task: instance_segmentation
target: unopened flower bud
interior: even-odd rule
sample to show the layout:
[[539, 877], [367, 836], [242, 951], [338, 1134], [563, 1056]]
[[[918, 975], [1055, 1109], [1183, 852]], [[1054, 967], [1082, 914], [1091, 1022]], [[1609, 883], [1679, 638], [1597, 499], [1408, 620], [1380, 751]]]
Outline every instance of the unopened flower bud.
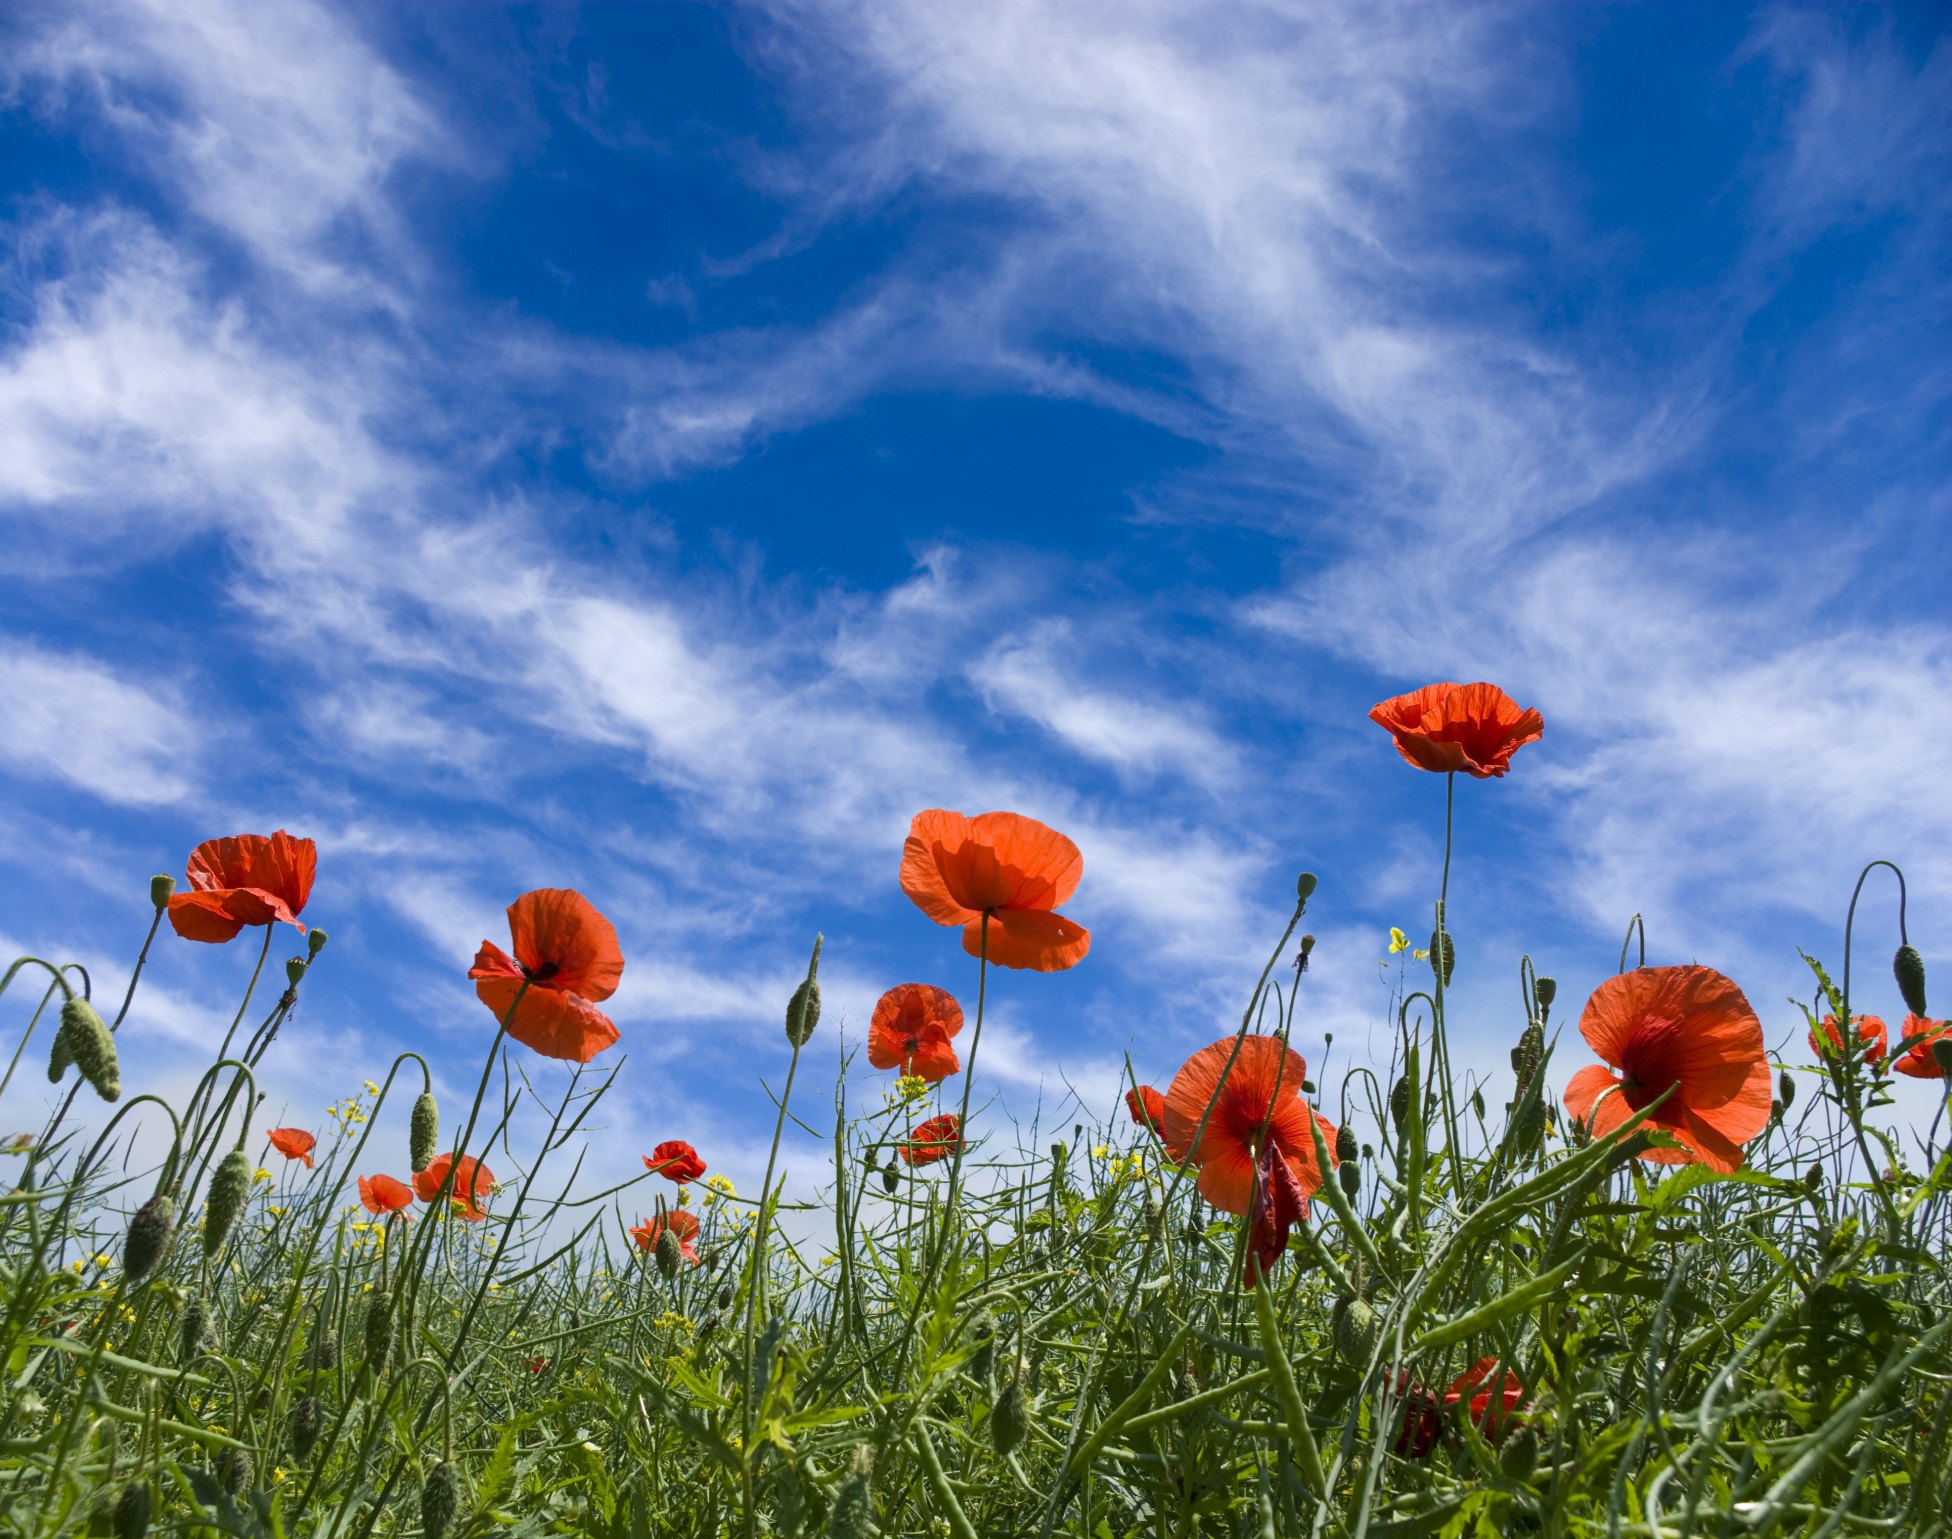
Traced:
[[1352, 1199], [1358, 1196], [1360, 1191], [1361, 1174], [1359, 1165], [1355, 1159], [1349, 1159], [1341, 1163], [1337, 1169], [1338, 1180], [1345, 1194]]
[[[82, 1076], [106, 1102], [119, 1100], [121, 1083], [118, 1057], [113, 1036], [100, 1015], [87, 999], [75, 994], [64, 1001], [50, 1065], [50, 1080], [57, 1080], [69, 1061], [77, 1066]], [[60, 1060], [60, 1069], [56, 1069], [55, 1060]]]
[[213, 1472], [219, 1484], [231, 1496], [240, 1497], [250, 1488], [255, 1471], [252, 1456], [248, 1450], [240, 1448], [223, 1448], [217, 1455]]
[[1407, 1076], [1400, 1076], [1392, 1087], [1389, 1098], [1389, 1110], [1392, 1122], [1399, 1132], [1403, 1129], [1410, 1109], [1410, 1084]]
[[439, 1117], [436, 1099], [429, 1090], [417, 1097], [412, 1109], [410, 1123], [410, 1162], [413, 1172], [417, 1174], [425, 1170], [436, 1154], [439, 1136]]
[[323, 1429], [323, 1419], [320, 1404], [316, 1396], [307, 1394], [294, 1403], [289, 1429], [290, 1442], [295, 1457], [301, 1461], [307, 1459], [316, 1445]]
[[219, 1163], [213, 1173], [207, 1193], [202, 1248], [206, 1259], [214, 1259], [222, 1248], [247, 1198], [251, 1182], [251, 1163], [242, 1149], [233, 1149]]
[[1813, 1193], [1821, 1189], [1823, 1177], [1823, 1170], [1820, 1162], [1813, 1162], [1806, 1169], [1803, 1176], [1803, 1183], [1808, 1190]]
[[1357, 1159], [1359, 1151], [1359, 1142], [1351, 1126], [1346, 1124], [1337, 1131], [1334, 1146], [1337, 1160], [1343, 1162]]
[[1309, 966], [1312, 953], [1316, 943], [1316, 937], [1312, 934], [1305, 934], [1301, 937], [1296, 964], [1298, 971], [1306, 972]]
[[1428, 947], [1432, 969], [1444, 987], [1449, 987], [1455, 965], [1455, 950], [1453, 941], [1446, 930], [1433, 930]]
[[170, 875], [165, 873], [152, 876], [150, 883], [150, 895], [153, 907], [159, 911], [165, 910], [175, 889], [175, 879]]
[[393, 1317], [393, 1302], [390, 1291], [383, 1286], [375, 1288], [368, 1298], [363, 1334], [364, 1366], [369, 1375], [377, 1376], [385, 1370], [395, 1341], [395, 1323]]
[[795, 990], [786, 1009], [785, 1029], [788, 1040], [796, 1047], [803, 1046], [815, 1031], [820, 1013], [820, 992], [817, 980], [817, 970], [823, 937], [817, 935], [806, 977]]
[[308, 961], [315, 958], [328, 942], [328, 934], [324, 929], [315, 927], [308, 932], [307, 944], [308, 948]]
[[178, 1345], [179, 1361], [186, 1365], [205, 1350], [212, 1340], [211, 1320], [209, 1307], [202, 1294], [192, 1296], [184, 1306], [178, 1322]]
[[1304, 904], [1312, 895], [1318, 884], [1318, 879], [1314, 873], [1304, 871], [1298, 876], [1296, 889], [1298, 901]]
[[314, 1337], [315, 1361], [318, 1370], [329, 1371], [337, 1367], [340, 1355], [340, 1346], [339, 1337], [336, 1331], [326, 1328]]
[[1539, 1450], [1539, 1438], [1535, 1430], [1529, 1426], [1520, 1426], [1506, 1441], [1499, 1455], [1500, 1471], [1510, 1480], [1521, 1484], [1528, 1481], [1537, 1465]]
[[992, 1445], [999, 1456], [1007, 1455], [1022, 1442], [1030, 1427], [1030, 1412], [1021, 1376], [1012, 1372], [994, 1401], [989, 1424]]
[[1952, 1036], [1940, 1036], [1933, 1041], [1931, 1047], [1932, 1055], [1942, 1076], [1952, 1076]]
[[1556, 980], [1549, 976], [1534, 978], [1534, 999], [1543, 1021], [1556, 999]]
[[152, 1499], [147, 1480], [138, 1479], [125, 1486], [118, 1497], [112, 1512], [110, 1529], [114, 1539], [144, 1539], [149, 1529], [152, 1516]]
[[655, 1263], [660, 1273], [668, 1280], [676, 1277], [682, 1261], [682, 1244], [673, 1226], [667, 1223], [662, 1229], [657, 1240], [654, 1253]]
[[138, 1285], [152, 1274], [168, 1252], [174, 1233], [174, 1206], [170, 1198], [159, 1192], [146, 1201], [131, 1217], [125, 1241], [123, 1269], [128, 1286]]
[[443, 1539], [451, 1527], [459, 1509], [461, 1492], [459, 1471], [452, 1460], [442, 1460], [429, 1470], [421, 1494], [420, 1512], [424, 1539]]
[[856, 1447], [850, 1461], [850, 1468], [837, 1493], [830, 1513], [826, 1532], [829, 1539], [869, 1539], [874, 1530], [870, 1482], [872, 1467], [872, 1453], [866, 1445]]
[[899, 1171], [895, 1165], [891, 1164], [881, 1169], [881, 1180], [885, 1192], [891, 1195], [898, 1191], [900, 1182]]
[[1337, 1300], [1331, 1315], [1331, 1333], [1336, 1352], [1345, 1364], [1360, 1371], [1367, 1368], [1375, 1347], [1379, 1331], [1379, 1321], [1375, 1309], [1361, 1297], [1345, 1297]]
[[1794, 1105], [1797, 1093], [1796, 1082], [1790, 1071], [1784, 1070], [1780, 1076], [1779, 1087], [1779, 1099], [1785, 1111]]
[[1926, 1012], [1925, 971], [1922, 956], [1914, 947], [1907, 944], [1899, 947], [1894, 957], [1893, 970], [1902, 997], [1911, 1014], [1923, 1017]]
[[716, 1297], [717, 1308], [728, 1309], [733, 1302], [735, 1295], [734, 1289], [729, 1284], [721, 1287]]

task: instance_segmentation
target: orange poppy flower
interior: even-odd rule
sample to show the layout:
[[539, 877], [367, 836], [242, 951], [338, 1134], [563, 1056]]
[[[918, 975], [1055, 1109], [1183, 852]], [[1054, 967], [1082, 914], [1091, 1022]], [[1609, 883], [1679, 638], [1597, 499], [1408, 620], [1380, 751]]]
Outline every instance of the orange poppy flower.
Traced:
[[1760, 1134], [1769, 1122], [1772, 1086], [1761, 1025], [1740, 989], [1723, 974], [1701, 965], [1641, 968], [1604, 981], [1590, 997], [1580, 1020], [1580, 1033], [1599, 1056], [1620, 1072], [1619, 1078], [1597, 1064], [1580, 1069], [1566, 1086], [1563, 1100], [1568, 1113], [1586, 1123], [1595, 1136], [1604, 1136], [1672, 1087], [1674, 1091], [1648, 1122], [1678, 1139], [1686, 1149], [1650, 1148], [1641, 1157], [1654, 1163], [1701, 1164], [1730, 1173], [1743, 1165], [1742, 1144]]
[[1892, 1064], [1894, 1071], [1916, 1078], [1946, 1078], [1946, 1071], [1934, 1055], [1933, 1048], [1939, 1041], [1952, 1040], [1952, 1021], [1936, 1021], [1909, 1013], [1901, 1027], [1900, 1040], [1923, 1038], [1897, 1057]]
[[[473, 1157], [462, 1156], [449, 1196], [453, 1209], [460, 1218], [472, 1222], [484, 1220], [488, 1216], [482, 1200], [491, 1193], [495, 1180], [493, 1173]], [[438, 1156], [413, 1177], [413, 1189], [421, 1202], [430, 1203], [434, 1201], [454, 1164], [454, 1155], [450, 1152]]]
[[357, 1185], [361, 1204], [367, 1211], [376, 1215], [400, 1212], [409, 1208], [414, 1198], [414, 1192], [408, 1185], [386, 1174], [358, 1178]]
[[1082, 874], [1082, 855], [1068, 838], [1037, 821], [1015, 813], [993, 812], [970, 818], [958, 812], [934, 809], [915, 814], [904, 847], [899, 880], [904, 891], [935, 923], [963, 927], [965, 951], [972, 956], [984, 955], [984, 916], [988, 916], [987, 958], [1002, 967], [1050, 972], [1072, 967], [1089, 952], [1090, 933], [1054, 910], [1074, 893]]
[[1136, 1124], [1150, 1129], [1163, 1138], [1163, 1122], [1165, 1110], [1165, 1099], [1162, 1093], [1150, 1085], [1136, 1087], [1126, 1093], [1125, 1100], [1131, 1120]]
[[189, 890], [172, 894], [166, 907], [172, 927], [183, 938], [209, 943], [227, 943], [244, 927], [286, 922], [303, 932], [306, 927], [296, 918], [307, 902], [316, 870], [316, 845], [310, 838], [295, 838], [282, 830], [268, 836], [248, 834], [215, 839], [199, 844], [189, 857], [186, 873]]
[[960, 1136], [960, 1121], [958, 1115], [950, 1113], [925, 1120], [912, 1130], [909, 1138], [898, 1150], [901, 1159], [910, 1166], [934, 1163], [952, 1154], [960, 1153], [965, 1146]]
[[514, 957], [484, 939], [469, 976], [477, 981], [477, 995], [501, 1020], [521, 996], [507, 1034], [542, 1055], [567, 1061], [587, 1062], [618, 1040], [617, 1027], [592, 1003], [610, 998], [619, 984], [624, 963], [615, 928], [579, 892], [563, 889], [538, 889], [523, 895], [507, 907]]
[[1445, 1407], [1454, 1407], [1468, 1397], [1468, 1415], [1487, 1439], [1497, 1441], [1510, 1431], [1515, 1419], [1514, 1415], [1525, 1399], [1524, 1387], [1517, 1374], [1507, 1368], [1494, 1404], [1493, 1392], [1485, 1384], [1499, 1360], [1494, 1357], [1484, 1357], [1451, 1383], [1443, 1397]]
[[647, 1169], [654, 1171], [681, 1186], [703, 1175], [707, 1167], [693, 1146], [681, 1139], [658, 1143], [651, 1155], [643, 1159]]
[[880, 1069], [896, 1068], [934, 1084], [959, 1071], [961, 1064], [949, 1040], [962, 1029], [964, 1018], [959, 1002], [945, 989], [918, 983], [907, 983], [888, 990], [875, 1005], [868, 1030], [868, 1054], [871, 1065]]
[[316, 1144], [316, 1138], [311, 1133], [294, 1128], [280, 1128], [267, 1131], [266, 1136], [271, 1145], [289, 1160], [301, 1160], [308, 1169], [313, 1167], [312, 1151]]
[[[1855, 1018], [1859, 1052], [1866, 1061], [1875, 1063], [1884, 1061], [1888, 1051], [1888, 1028], [1882, 1018], [1872, 1015], [1860, 1015]], [[1834, 1014], [1825, 1016], [1817, 1029], [1808, 1035], [1812, 1052], [1820, 1059], [1842, 1054], [1843, 1044], [1836, 1018]], [[1826, 1053], [1825, 1044], [1819, 1041], [1819, 1032], [1829, 1045]]]
[[1398, 1432], [1392, 1443], [1392, 1451], [1399, 1456], [1420, 1460], [1430, 1455], [1442, 1430], [1442, 1407], [1437, 1397], [1406, 1370], [1396, 1369], [1389, 1393], [1390, 1399], [1395, 1402], [1401, 1418]]
[[1513, 754], [1519, 748], [1542, 737], [1542, 715], [1535, 709], [1522, 710], [1498, 687], [1482, 682], [1463, 685], [1441, 682], [1377, 704], [1368, 716], [1390, 732], [1402, 757], [1416, 767], [1433, 772], [1463, 771], [1477, 778], [1503, 777]]
[[[1249, 1248], [1265, 1274], [1284, 1252], [1292, 1227], [1307, 1217], [1309, 1196], [1320, 1189], [1324, 1175], [1316, 1159], [1311, 1125], [1319, 1122], [1333, 1162], [1336, 1129], [1300, 1096], [1306, 1068], [1302, 1057], [1271, 1036], [1250, 1035], [1240, 1040], [1237, 1057], [1234, 1037], [1223, 1038], [1194, 1054], [1176, 1075], [1165, 1097], [1162, 1136], [1169, 1152], [1199, 1165], [1198, 1188], [1217, 1208], [1249, 1218]], [[1244, 1284], [1253, 1286], [1254, 1271], [1250, 1262]], [[1206, 1127], [1194, 1143], [1203, 1116]]]
[[629, 1230], [639, 1249], [646, 1251], [654, 1250], [667, 1224], [680, 1242], [682, 1260], [693, 1266], [700, 1265], [701, 1259], [695, 1243], [699, 1233], [699, 1221], [694, 1215], [682, 1208], [641, 1222]]

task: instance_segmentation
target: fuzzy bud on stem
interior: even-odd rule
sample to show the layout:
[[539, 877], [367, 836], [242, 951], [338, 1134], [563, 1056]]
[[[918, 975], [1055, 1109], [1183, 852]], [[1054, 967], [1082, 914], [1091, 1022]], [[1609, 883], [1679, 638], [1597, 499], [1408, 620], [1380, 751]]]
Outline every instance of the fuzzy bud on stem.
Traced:
[[1894, 957], [1893, 970], [1902, 997], [1909, 1011], [1913, 1014], [1922, 1017], [1926, 1014], [1925, 971], [1922, 956], [1914, 947], [1907, 944], [1899, 947]]
[[410, 1161], [413, 1172], [417, 1174], [426, 1169], [433, 1159], [437, 1150], [439, 1134], [439, 1118], [437, 1102], [429, 1090], [421, 1094], [413, 1105], [410, 1124]]
[[214, 1259], [221, 1250], [247, 1198], [251, 1182], [251, 1163], [242, 1149], [233, 1149], [221, 1160], [213, 1173], [207, 1193], [202, 1248], [205, 1259]]
[[154, 1272], [168, 1252], [174, 1233], [174, 1205], [169, 1197], [159, 1192], [146, 1201], [131, 1217], [125, 1241], [123, 1268], [125, 1280], [131, 1287], [140, 1284]]

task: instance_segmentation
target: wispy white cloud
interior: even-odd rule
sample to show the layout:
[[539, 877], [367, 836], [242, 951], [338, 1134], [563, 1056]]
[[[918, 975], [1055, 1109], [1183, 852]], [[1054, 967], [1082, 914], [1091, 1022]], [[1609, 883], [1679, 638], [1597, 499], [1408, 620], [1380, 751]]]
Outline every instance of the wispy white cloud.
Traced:
[[183, 799], [194, 786], [198, 768], [198, 736], [173, 685], [135, 680], [93, 659], [0, 641], [0, 699], [5, 701], [5, 730], [0, 732], [0, 760], [15, 772], [65, 781], [114, 803], [149, 807]]

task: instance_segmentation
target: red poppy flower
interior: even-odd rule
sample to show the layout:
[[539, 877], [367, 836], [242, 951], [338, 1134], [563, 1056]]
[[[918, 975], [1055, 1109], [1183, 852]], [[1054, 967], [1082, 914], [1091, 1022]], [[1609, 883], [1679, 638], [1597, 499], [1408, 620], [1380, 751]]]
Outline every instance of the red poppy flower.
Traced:
[[408, 1209], [414, 1199], [414, 1192], [408, 1185], [386, 1174], [358, 1178], [357, 1184], [361, 1205], [369, 1212], [377, 1215], [393, 1213]]
[[1603, 1137], [1673, 1086], [1673, 1092], [1648, 1121], [1686, 1145], [1686, 1149], [1650, 1148], [1641, 1157], [1655, 1163], [1702, 1163], [1717, 1171], [1732, 1172], [1743, 1164], [1742, 1144], [1761, 1133], [1769, 1121], [1772, 1085], [1761, 1025], [1738, 986], [1711, 967], [1683, 966], [1643, 968], [1606, 980], [1590, 996], [1580, 1021], [1581, 1035], [1603, 1060], [1621, 1072], [1618, 1078], [1597, 1064], [1580, 1069], [1565, 1088], [1565, 1109]]
[[964, 1144], [960, 1136], [960, 1122], [957, 1114], [944, 1114], [925, 1120], [913, 1129], [908, 1140], [898, 1150], [901, 1159], [911, 1166], [933, 1163], [963, 1150]]
[[[1888, 1051], [1888, 1028], [1882, 1018], [1872, 1015], [1860, 1015], [1854, 1018], [1860, 1055], [1868, 1062], [1882, 1062]], [[1835, 1014], [1825, 1016], [1817, 1029], [1808, 1035], [1812, 1052], [1820, 1059], [1841, 1054], [1843, 1045]], [[1819, 1039], [1819, 1035], [1828, 1041], [1828, 1051]]]
[[[462, 1156], [449, 1197], [454, 1210], [460, 1218], [471, 1222], [484, 1220], [488, 1216], [482, 1200], [491, 1193], [495, 1180], [493, 1173], [473, 1157]], [[434, 1201], [454, 1164], [454, 1155], [450, 1152], [438, 1156], [413, 1177], [413, 1189], [421, 1202], [430, 1203]]]
[[935, 1084], [960, 1070], [959, 1059], [949, 1040], [962, 1029], [964, 1018], [959, 1002], [945, 989], [918, 983], [907, 983], [888, 990], [875, 1005], [868, 1030], [868, 1054], [871, 1065], [880, 1069], [896, 1068]]
[[316, 1138], [311, 1133], [294, 1128], [280, 1128], [267, 1131], [266, 1136], [271, 1145], [289, 1160], [301, 1160], [308, 1169], [313, 1167], [312, 1151], [316, 1144]]
[[1443, 1398], [1446, 1407], [1453, 1407], [1468, 1397], [1468, 1416], [1487, 1439], [1495, 1442], [1511, 1430], [1515, 1414], [1526, 1396], [1522, 1383], [1516, 1373], [1508, 1369], [1503, 1376], [1502, 1387], [1495, 1397], [1485, 1383], [1498, 1363], [1496, 1357], [1484, 1357], [1451, 1383]]
[[527, 1356], [524, 1360], [526, 1366], [532, 1375], [539, 1375], [550, 1366], [551, 1360], [540, 1356]]
[[1149, 1085], [1136, 1087], [1126, 1093], [1125, 1100], [1132, 1123], [1148, 1128], [1163, 1138], [1163, 1122], [1165, 1110], [1165, 1097], [1155, 1088]]
[[507, 1030], [511, 1037], [543, 1055], [567, 1061], [587, 1062], [616, 1042], [619, 1034], [613, 1023], [591, 1003], [609, 998], [618, 987], [624, 964], [615, 929], [579, 892], [562, 889], [535, 889], [507, 907], [514, 957], [484, 939], [469, 976], [477, 981], [477, 995], [501, 1020], [521, 996]]
[[1935, 1021], [1909, 1013], [1901, 1026], [1900, 1041], [1917, 1037], [1923, 1039], [1899, 1055], [1891, 1066], [1898, 1072], [1914, 1078], [1946, 1078], [1946, 1072], [1933, 1053], [1934, 1045], [1943, 1040], [1952, 1040], [1952, 1021]]
[[679, 1139], [660, 1143], [644, 1161], [648, 1169], [663, 1175], [668, 1179], [681, 1186], [703, 1175], [707, 1167], [692, 1145]]
[[247, 834], [210, 840], [198, 845], [187, 862], [188, 891], [173, 893], [166, 906], [173, 929], [185, 939], [221, 944], [234, 938], [243, 927], [287, 922], [304, 931], [297, 917], [306, 904], [316, 871], [316, 845], [310, 838], [295, 838], [281, 830], [269, 836]]
[[1082, 874], [1082, 855], [1068, 838], [1029, 817], [997, 811], [970, 818], [958, 812], [935, 809], [916, 813], [904, 846], [900, 877], [902, 889], [935, 923], [962, 926], [966, 953], [984, 955], [984, 916], [988, 915], [987, 957], [999, 966], [1048, 972], [1068, 969], [1088, 954], [1089, 932], [1053, 911], [1074, 893]]
[[1401, 1422], [1391, 1450], [1399, 1456], [1422, 1460], [1430, 1455], [1442, 1430], [1442, 1408], [1437, 1397], [1406, 1370], [1398, 1369], [1387, 1394], [1400, 1410]]
[[654, 1250], [667, 1224], [680, 1242], [682, 1260], [693, 1266], [699, 1265], [701, 1260], [695, 1244], [699, 1231], [699, 1222], [694, 1215], [682, 1208], [641, 1222], [629, 1230], [639, 1249], [646, 1251]]
[[1503, 777], [1513, 754], [1519, 748], [1542, 737], [1542, 717], [1536, 709], [1521, 709], [1498, 687], [1482, 682], [1465, 685], [1450, 683], [1433, 684], [1374, 706], [1368, 716], [1390, 732], [1402, 757], [1416, 767], [1435, 772], [1463, 771], [1477, 778]]
[[[1263, 1273], [1271, 1269], [1285, 1249], [1292, 1227], [1307, 1217], [1309, 1196], [1320, 1189], [1323, 1178], [1314, 1149], [1312, 1125], [1319, 1122], [1333, 1159], [1336, 1130], [1301, 1098], [1305, 1060], [1272, 1036], [1250, 1035], [1242, 1039], [1224, 1038], [1195, 1053], [1176, 1075], [1165, 1097], [1162, 1135], [1169, 1152], [1190, 1157], [1200, 1168], [1198, 1188], [1218, 1209], [1249, 1217], [1249, 1247]], [[1207, 1124], [1196, 1145], [1194, 1138], [1204, 1116]], [[1250, 1263], [1245, 1285], [1253, 1286], [1254, 1270]]]

